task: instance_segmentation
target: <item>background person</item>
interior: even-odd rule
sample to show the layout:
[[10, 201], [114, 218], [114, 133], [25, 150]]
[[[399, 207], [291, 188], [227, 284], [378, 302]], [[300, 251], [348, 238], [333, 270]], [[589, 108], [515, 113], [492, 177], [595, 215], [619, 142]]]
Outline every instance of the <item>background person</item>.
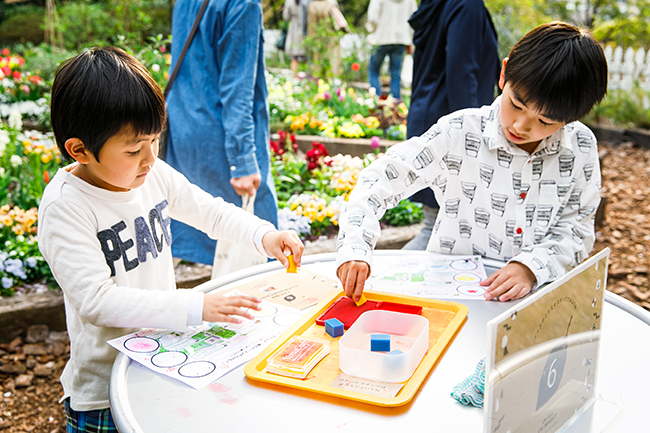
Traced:
[[369, 33], [367, 40], [374, 47], [369, 61], [368, 76], [370, 87], [375, 89], [377, 96], [383, 92], [380, 80], [380, 70], [386, 56], [388, 55], [391, 80], [390, 85], [390, 92], [394, 98], [401, 99], [401, 70], [403, 56], [407, 47], [410, 54], [413, 32], [408, 22], [409, 17], [417, 10], [417, 4], [415, 0], [370, 0], [368, 10], [366, 27]]
[[[211, 0], [209, 4], [167, 99], [170, 130], [166, 161], [202, 189], [231, 203], [241, 206], [241, 195], [255, 195], [255, 215], [277, 226], [277, 201], [270, 165], [269, 139], [270, 135], [263, 44], [262, 8], [260, 0]], [[203, 233], [174, 219], [172, 226], [174, 241], [172, 248], [173, 256], [192, 262], [213, 264], [216, 242]], [[201, 5], [202, 0], [177, 0], [174, 7], [172, 26], [172, 70]]]
[[284, 52], [291, 57], [291, 61], [290, 68], [294, 73], [298, 72], [299, 63], [304, 62], [305, 56], [305, 50], [303, 46], [304, 39], [303, 26], [305, 19], [303, 15], [306, 8], [301, 2], [301, 0], [285, 0], [283, 12], [283, 20], [289, 23]]
[[[481, 0], [422, 0], [418, 10], [408, 21], [414, 30], [414, 66], [411, 101], [407, 118], [407, 138], [419, 136], [424, 133], [443, 116], [463, 108], [477, 108], [493, 102], [500, 66], [497, 43], [497, 34], [488, 11]], [[423, 230], [402, 248], [413, 250], [426, 250], [439, 209], [432, 190], [427, 188], [413, 195], [409, 200], [422, 203], [425, 218]]]

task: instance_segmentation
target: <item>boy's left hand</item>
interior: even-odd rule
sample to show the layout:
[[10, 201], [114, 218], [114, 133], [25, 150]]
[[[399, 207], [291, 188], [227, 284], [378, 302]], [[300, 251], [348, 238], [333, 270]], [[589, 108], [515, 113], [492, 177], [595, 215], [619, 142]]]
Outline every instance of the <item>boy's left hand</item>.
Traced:
[[267, 252], [280, 261], [285, 268], [289, 267], [289, 262], [287, 258], [287, 254], [292, 254], [297, 267], [300, 267], [301, 263], [301, 257], [304, 250], [304, 246], [295, 231], [272, 231], [267, 233], [266, 233], [262, 239], [262, 243]]
[[485, 280], [479, 283], [482, 286], [489, 286], [484, 294], [485, 300], [491, 300], [496, 298], [500, 301], [506, 301], [512, 299], [518, 299], [529, 293], [537, 279], [529, 268], [523, 264], [518, 262], [512, 262], [498, 270]]

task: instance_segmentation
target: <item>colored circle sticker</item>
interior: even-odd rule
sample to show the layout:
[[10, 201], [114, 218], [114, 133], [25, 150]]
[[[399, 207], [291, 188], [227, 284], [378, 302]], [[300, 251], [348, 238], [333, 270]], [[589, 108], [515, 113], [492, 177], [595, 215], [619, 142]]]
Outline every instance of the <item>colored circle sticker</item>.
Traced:
[[164, 368], [168, 368], [177, 366], [185, 362], [189, 358], [185, 353], [177, 351], [171, 351], [169, 352], [163, 352], [155, 354], [151, 359], [152, 364], [157, 367]]
[[141, 353], [146, 353], [156, 351], [160, 346], [158, 341], [148, 337], [131, 337], [124, 342], [124, 347], [128, 350], [132, 352]]
[[457, 288], [457, 291], [461, 294], [468, 296], [478, 296], [476, 297], [482, 296], [485, 292], [485, 288], [482, 287], [477, 285], [462, 285]]
[[481, 281], [481, 278], [475, 274], [471, 273], [459, 273], [454, 276], [454, 280], [464, 283], [477, 283]]
[[455, 261], [451, 263], [451, 267], [456, 270], [468, 271], [476, 269], [478, 265], [477, 264], [476, 262], [470, 259], [463, 259], [459, 260], [455, 260]]
[[212, 362], [206, 361], [194, 361], [196, 362], [191, 362], [184, 365], [179, 368], [178, 372], [181, 376], [191, 378], [197, 378], [206, 376], [214, 371], [216, 367]]

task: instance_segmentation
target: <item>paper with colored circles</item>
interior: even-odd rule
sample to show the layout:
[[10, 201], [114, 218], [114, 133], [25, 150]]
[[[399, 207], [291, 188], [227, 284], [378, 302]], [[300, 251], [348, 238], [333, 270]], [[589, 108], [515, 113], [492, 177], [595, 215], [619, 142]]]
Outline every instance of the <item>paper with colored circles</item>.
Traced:
[[364, 289], [403, 295], [440, 299], [482, 299], [486, 289], [478, 284], [488, 277], [480, 255], [457, 256], [441, 255], [432, 253], [427, 255], [407, 255], [396, 257], [387, 257], [377, 256], [373, 258], [372, 274]]

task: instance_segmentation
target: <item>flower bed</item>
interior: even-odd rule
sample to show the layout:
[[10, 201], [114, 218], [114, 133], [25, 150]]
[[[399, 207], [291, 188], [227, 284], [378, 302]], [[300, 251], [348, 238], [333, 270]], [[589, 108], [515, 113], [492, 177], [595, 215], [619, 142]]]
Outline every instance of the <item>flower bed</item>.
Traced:
[[56, 286], [48, 266], [39, 252], [36, 235], [37, 209], [45, 186], [61, 164], [61, 159], [51, 133], [45, 134], [34, 131], [23, 131], [19, 115], [10, 119], [10, 125], [0, 124], [0, 246], [0, 296], [10, 296], [17, 292], [40, 292]]
[[[297, 140], [295, 135], [280, 131], [277, 140], [271, 140], [272, 158], [272, 168], [279, 204], [278, 223], [280, 230], [296, 230], [304, 240], [312, 240], [324, 236], [334, 235], [338, 229], [338, 219], [352, 190], [357, 183], [359, 172], [371, 162], [382, 155], [380, 152], [367, 154], [363, 157], [339, 154], [332, 157], [321, 142], [312, 142], [312, 149], [307, 151], [303, 157], [298, 151]], [[383, 225], [401, 226], [414, 224], [423, 220], [422, 206], [404, 199], [398, 206], [387, 211], [381, 221]], [[374, 147], [378, 150], [378, 142]]]
[[321, 79], [304, 75], [300, 78], [268, 72], [267, 79], [272, 130], [288, 130], [296, 134], [316, 135], [326, 137], [361, 138], [379, 137], [391, 140], [404, 140], [406, 132], [406, 119], [408, 108], [404, 102], [390, 97], [378, 97], [374, 94], [347, 86], [339, 80], [328, 83]]

